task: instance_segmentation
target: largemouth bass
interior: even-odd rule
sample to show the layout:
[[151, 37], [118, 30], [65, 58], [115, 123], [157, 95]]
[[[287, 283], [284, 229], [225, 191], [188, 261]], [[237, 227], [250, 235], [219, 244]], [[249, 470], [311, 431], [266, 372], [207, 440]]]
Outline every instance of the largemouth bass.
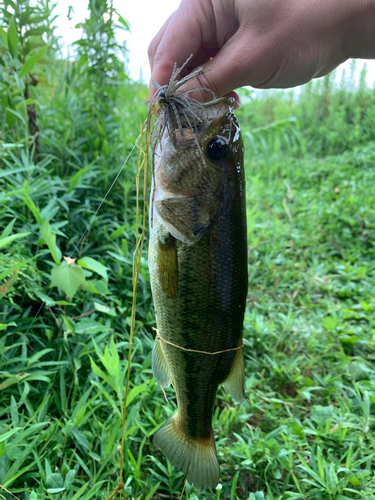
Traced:
[[173, 138], [166, 129], [155, 158], [151, 205], [150, 249], [149, 260], [152, 291], [156, 314], [157, 332], [153, 353], [153, 373], [156, 380], [164, 387], [172, 381], [176, 391], [178, 410], [155, 434], [154, 443], [174, 465], [185, 473], [189, 482], [200, 488], [214, 488], [219, 480], [219, 467], [212, 426], [212, 417], [217, 390], [220, 384], [238, 401], [244, 400], [244, 360], [242, 344], [242, 330], [248, 282], [247, 267], [247, 244], [243, 158], [243, 144], [238, 123], [233, 113], [233, 99], [223, 98], [204, 105], [203, 120], [192, 130], [186, 123], [183, 130], [177, 130]]

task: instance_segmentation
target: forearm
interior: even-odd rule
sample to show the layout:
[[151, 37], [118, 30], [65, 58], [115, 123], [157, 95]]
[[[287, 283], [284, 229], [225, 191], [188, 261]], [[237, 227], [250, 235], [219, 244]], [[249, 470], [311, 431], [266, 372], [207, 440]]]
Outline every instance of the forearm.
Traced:
[[375, 0], [353, 0], [349, 3], [352, 5], [352, 11], [347, 20], [347, 36], [344, 42], [346, 58], [375, 58]]

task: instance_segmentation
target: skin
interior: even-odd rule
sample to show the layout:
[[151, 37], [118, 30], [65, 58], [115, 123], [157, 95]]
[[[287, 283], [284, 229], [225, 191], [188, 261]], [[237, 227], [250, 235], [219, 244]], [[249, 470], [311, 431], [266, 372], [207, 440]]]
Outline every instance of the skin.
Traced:
[[[161, 202], [154, 201], [153, 226], [150, 231], [150, 275], [158, 332], [162, 338], [182, 347], [210, 352], [232, 349], [242, 344], [242, 329], [247, 291], [247, 252], [242, 138], [235, 131], [240, 132], [232, 114], [217, 119], [200, 138], [200, 145], [204, 155], [209, 141], [218, 135], [228, 136], [228, 130], [232, 131], [226, 159], [213, 161], [206, 157], [203, 163], [195, 142], [177, 144], [177, 149], [173, 147], [169, 138], [163, 144], [163, 155], [156, 169], [155, 179], [156, 201], [158, 192], [167, 190], [170, 197]], [[187, 352], [163, 343], [163, 348], [176, 391], [179, 429], [188, 437], [203, 442], [213, 440], [212, 417], [217, 388], [230, 373], [237, 351], [233, 351], [213, 356]], [[180, 219], [190, 226], [182, 229], [187, 238], [194, 238], [199, 233], [197, 241], [185, 243], [171, 235], [164, 222], [164, 218], [181, 229]]]
[[[375, 0], [253, 0], [182, 0], [180, 6], [169, 18], [149, 45], [149, 57], [153, 79], [162, 85], [168, 83], [175, 61], [179, 68], [192, 53], [193, 57], [186, 69], [186, 74], [202, 64], [205, 72], [197, 78], [190, 80], [182, 89], [187, 90], [198, 86], [209, 87], [217, 96], [230, 95], [235, 97], [239, 106], [239, 97], [232, 90], [245, 85], [250, 85], [257, 88], [287, 88], [306, 83], [312, 79], [327, 74], [348, 58], [375, 58]], [[197, 100], [206, 101], [211, 100], [211, 94], [198, 90], [194, 95]], [[150, 98], [156, 89], [150, 81]]]

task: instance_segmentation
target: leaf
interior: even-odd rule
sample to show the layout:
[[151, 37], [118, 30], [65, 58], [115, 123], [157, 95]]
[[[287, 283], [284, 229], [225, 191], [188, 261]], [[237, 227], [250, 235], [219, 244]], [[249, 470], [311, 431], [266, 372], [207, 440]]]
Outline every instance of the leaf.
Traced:
[[323, 326], [326, 330], [330, 331], [334, 331], [337, 325], [337, 323], [336, 319], [330, 316], [328, 316], [323, 319]]
[[30, 98], [28, 100], [27, 98], [24, 102], [24, 104], [28, 105], [35, 104], [38, 102], [34, 99]]
[[0, 434], [0, 442], [4, 442], [5, 441], [14, 434], [18, 432], [18, 431], [22, 429], [21, 427], [17, 427], [3, 434]]
[[64, 263], [57, 266], [52, 269], [51, 276], [51, 286], [57, 286], [71, 299], [77, 291], [80, 286], [84, 286], [86, 282], [84, 275], [83, 270], [80, 266], [73, 265], [69, 266]]
[[101, 276], [107, 281], [108, 281], [108, 277], [107, 270], [108, 268], [96, 260], [90, 257], [83, 257], [85, 258], [78, 260], [78, 264], [87, 269], [91, 270], [95, 272]]
[[38, 435], [43, 428], [49, 423], [47, 422], [40, 422], [42, 423], [35, 424], [30, 426], [30, 427], [22, 429], [22, 431], [17, 433], [17, 435], [12, 442], [12, 446], [22, 445], [26, 442], [27, 438], [32, 435], [34, 436], [38, 436]]
[[86, 284], [85, 288], [89, 291], [93, 293], [96, 293], [104, 296], [108, 296], [110, 293], [107, 287], [107, 283], [103, 280], [92, 280], [94, 279], [87, 281]]
[[127, 406], [130, 405], [133, 400], [142, 393], [146, 391], [149, 385], [149, 380], [146, 381], [132, 388], [129, 392], [127, 400]]
[[4, 271], [0, 273], [0, 280], [4, 279], [6, 277], [14, 271], [25, 265], [33, 259], [28, 259], [30, 260], [18, 262], [9, 267]]
[[11, 232], [16, 221], [16, 218], [9, 223], [3, 231], [0, 237], [0, 239], [9, 236]]
[[[25, 373], [19, 373], [21, 374], [12, 375], [8, 376], [5, 381], [0, 384], [0, 391], [4, 390], [14, 384], [18, 383], [22, 381], [26, 378], [31, 374]], [[0, 443], [1, 441], [1, 435], [0, 437]]]
[[67, 329], [66, 331], [73, 334], [74, 332], [75, 334], [75, 328], [74, 323], [67, 318], [66, 317], [65, 315], [62, 315], [62, 318]]
[[120, 15], [119, 16], [118, 21], [122, 24], [125, 30], [130, 32], [130, 26], [128, 22]]
[[30, 234], [32, 234], [29, 232], [27, 233], [21, 233], [0, 238], [0, 249], [5, 247], [7, 246], [15, 240], [29, 235]]
[[[102, 486], [102, 485], [105, 481], [104, 480], [94, 484], [94, 485], [89, 492], [86, 493], [82, 498], [82, 500], [88, 500], [93, 497], [95, 496], [98, 491]], [[73, 500], [73, 498], [71, 499]]]
[[149, 492], [146, 497], [145, 500], [151, 500], [153, 497], [155, 493], [158, 489], [161, 483], [159, 481]]
[[8, 49], [7, 34], [4, 29], [0, 26], [0, 46], [4, 47], [4, 48]]
[[27, 367], [29, 367], [33, 364], [35, 363], [42, 357], [48, 353], [52, 351], [54, 351], [54, 349], [50, 348], [46, 348], [39, 351], [38, 351], [28, 360]]
[[10, 322], [12, 323], [4, 324], [0, 323], [0, 331], [6, 330], [9, 326], [16, 326], [18, 325], [14, 322]]
[[117, 315], [115, 309], [96, 302], [94, 302], [94, 306], [97, 311], [102, 312], [111, 316], [116, 317]]
[[62, 488], [64, 483], [61, 475], [57, 473], [53, 473], [49, 475], [48, 474], [46, 481], [47, 487], [50, 488]]
[[32, 28], [25, 32], [24, 37], [26, 39], [30, 38], [32, 36], [39, 36], [46, 32], [46, 28], [42, 26], [38, 27]]
[[13, 59], [16, 59], [18, 54], [18, 44], [19, 42], [18, 38], [18, 34], [14, 18], [14, 16], [12, 16], [10, 20], [10, 21], [7, 33], [8, 39], [8, 47], [11, 55]]
[[76, 188], [81, 177], [89, 171], [91, 167], [91, 164], [80, 170], [71, 178], [69, 187], [67, 191], [68, 194], [70, 192]]
[[47, 295], [37, 290], [37, 291], [34, 292], [36, 296], [46, 304], [46, 306], [52, 307], [56, 305], [56, 302]]
[[56, 245], [56, 234], [52, 233], [51, 228], [51, 227], [47, 218], [46, 218], [43, 223], [41, 230], [41, 233], [45, 241], [56, 264], [60, 264], [61, 260], [59, 257], [58, 252], [59, 251]]
[[116, 390], [116, 387], [114, 383], [109, 376], [102, 371], [96, 364], [92, 358], [90, 356], [91, 367], [94, 373], [104, 380], [106, 382], [115, 390]]
[[72, 469], [68, 471], [68, 472], [65, 479], [64, 486], [65, 489], [70, 489], [70, 486], [73, 484], [75, 476], [76, 471], [73, 469]]
[[[37, 222], [42, 225], [43, 221], [39, 210], [31, 198], [27, 193], [23, 193], [22, 196], [27, 206], [33, 214]], [[18, 169], [14, 172], [16, 173], [19, 169]]]
[[[6, 109], [7, 111], [15, 116], [22, 121], [23, 124], [26, 125], [26, 121], [24, 117], [18, 112], [17, 111], [12, 109], [8, 107]], [[9, 176], [9, 173], [8, 174]]]
[[13, 395], [11, 397], [11, 403], [10, 407], [11, 413], [11, 417], [13, 426], [16, 426], [19, 422], [19, 415], [17, 405], [17, 403]]
[[[35, 169], [35, 166], [33, 164], [32, 166], [16, 168], [17, 169], [7, 170], [7, 169], [2, 172], [0, 172], [0, 178], [4, 177], [8, 177], [11, 175], [18, 174], [16, 173], [33, 170]], [[4, 147], [4, 144], [1, 146]], [[42, 222], [43, 221], [39, 222], [42, 223]], [[24, 192], [23, 195], [24, 197]]]
[[39, 50], [24, 63], [20, 70], [18, 74], [20, 78], [22, 78], [30, 72], [34, 66], [45, 54], [49, 46], [45, 46]]
[[78, 334], [88, 334], [92, 335], [101, 332], [110, 330], [108, 329], [110, 328], [94, 320], [88, 319], [84, 319], [80, 321], [76, 325], [75, 329], [75, 333]]
[[125, 231], [128, 230], [129, 226], [129, 224], [127, 223], [118, 228], [109, 235], [110, 238], [113, 239], [124, 234]]
[[82, 494], [84, 493], [88, 486], [89, 486], [90, 482], [89, 481], [81, 487], [75, 494], [72, 498], [71, 500], [80, 500], [82, 498]]
[[86, 450], [88, 450], [90, 448], [90, 444], [88, 439], [86, 435], [81, 431], [73, 427], [71, 430], [72, 435], [77, 444], [81, 446]]

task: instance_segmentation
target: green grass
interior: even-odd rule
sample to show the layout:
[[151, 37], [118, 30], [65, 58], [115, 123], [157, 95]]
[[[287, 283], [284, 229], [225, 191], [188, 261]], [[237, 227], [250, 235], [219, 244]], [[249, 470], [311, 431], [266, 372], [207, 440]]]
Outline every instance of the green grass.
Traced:
[[[121, 428], [132, 297], [131, 270], [135, 236], [135, 152], [84, 237], [80, 239], [135, 141], [147, 112], [145, 86], [128, 80], [114, 42], [114, 18], [108, 15], [111, 3], [101, 0], [90, 3], [90, 19], [84, 23], [84, 38], [74, 61], [59, 60], [47, 3], [26, 12], [22, 0], [16, 0], [17, 13], [6, 0], [0, 18], [4, 31], [0, 31], [0, 71], [0, 323], [0, 484], [21, 500], [105, 500], [115, 488], [119, 471]], [[375, 380], [375, 210], [375, 91], [365, 86], [363, 76], [357, 88], [350, 77], [335, 86], [332, 76], [304, 88], [299, 97], [289, 92], [243, 93], [243, 106], [238, 112], [246, 147], [246, 160], [249, 260], [249, 297], [244, 326], [246, 369], [246, 401], [239, 405], [220, 389], [213, 420], [221, 471], [221, 485], [216, 492], [201, 492], [188, 485], [183, 498], [205, 500], [344, 500], [375, 499], [375, 437], [374, 428]], [[178, 499], [185, 479], [151, 443], [155, 431], [176, 409], [173, 389], [167, 389], [168, 404], [152, 376], [151, 353], [155, 326], [145, 251], [142, 261], [131, 376], [124, 464], [127, 496], [139, 500]], [[41, 83], [28, 89], [35, 102], [38, 145], [29, 124], [31, 103], [24, 94], [28, 76], [19, 77], [23, 64], [44, 45], [49, 45], [43, 57], [34, 64], [33, 74]], [[59, 267], [64, 255], [78, 259], [66, 272]], [[26, 36], [19, 26], [25, 22], [38, 30]], [[14, 497], [0, 488], [0, 494], [8, 500]], [[14, 39], [9, 50], [7, 35]]]
[[[239, 405], [223, 392], [219, 392], [214, 422], [221, 473], [222, 489], [215, 498], [261, 499], [344, 499], [375, 498], [375, 443], [373, 405], [375, 398], [374, 338], [375, 230], [373, 205], [375, 201], [373, 159], [375, 143], [353, 152], [321, 159], [314, 158], [275, 160], [269, 170], [263, 161], [246, 160], [248, 201], [249, 267], [250, 272], [248, 306], [245, 319], [246, 403]], [[47, 330], [34, 328], [27, 344], [21, 339], [21, 346], [7, 370], [18, 374], [19, 379], [5, 378], [11, 384], [2, 391], [3, 404], [0, 416], [5, 432], [18, 431], [7, 439], [0, 463], [1, 482], [21, 498], [69, 499], [80, 487], [88, 486], [78, 498], [105, 498], [115, 485], [118, 468], [120, 429], [120, 405], [123, 395], [127, 348], [128, 314], [117, 316], [122, 301], [117, 301], [116, 318], [99, 310], [83, 319], [70, 319], [73, 326]], [[168, 406], [151, 374], [152, 314], [150, 309], [147, 329], [139, 319], [133, 359], [125, 469], [127, 493], [142, 499], [158, 485], [149, 498], [177, 498], [184, 479], [152, 445], [152, 433], [175, 409], [173, 390], [167, 390]], [[110, 269], [110, 288], [114, 302], [116, 261], [107, 254], [102, 260]], [[187, 498], [212, 499], [214, 494], [187, 487]], [[2, 343], [4, 355], [13, 334], [3, 334]], [[25, 489], [39, 495], [23, 495]], [[65, 487], [60, 494], [52, 490]]]

